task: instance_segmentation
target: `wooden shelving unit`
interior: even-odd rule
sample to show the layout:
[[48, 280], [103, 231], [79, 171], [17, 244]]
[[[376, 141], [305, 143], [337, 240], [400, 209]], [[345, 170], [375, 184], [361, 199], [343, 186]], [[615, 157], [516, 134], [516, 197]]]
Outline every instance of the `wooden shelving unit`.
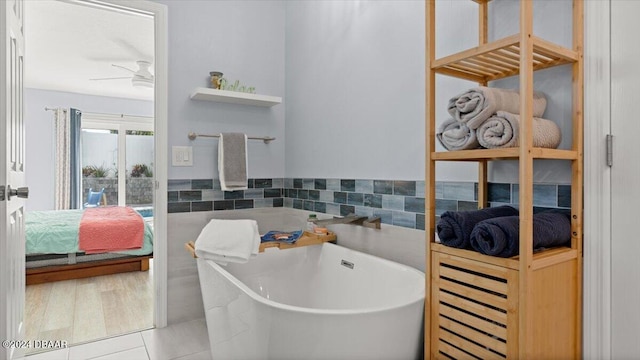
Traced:
[[[435, 0], [426, 0], [426, 187], [427, 287], [425, 315], [425, 358], [474, 358], [509, 359], [582, 358], [582, 274], [583, 92], [583, 1], [573, 0], [573, 47], [568, 49], [534, 36], [532, 0], [520, 0], [520, 33], [494, 42], [487, 42], [488, 0], [472, 0], [478, 3], [479, 25], [479, 46], [435, 60]], [[435, 242], [435, 166], [438, 161], [470, 161], [478, 163], [478, 205], [484, 208], [487, 204], [487, 163], [506, 159], [519, 160], [520, 256], [506, 259], [488, 256], [477, 252], [444, 246]], [[435, 82], [436, 73], [474, 81], [482, 85], [504, 77], [519, 76], [521, 101], [520, 148], [466, 150], [436, 153]], [[533, 253], [533, 165], [535, 159], [564, 159], [572, 166], [571, 201], [572, 246]], [[572, 149], [568, 150], [533, 148], [532, 125], [533, 71], [572, 63], [573, 121]]]
[[190, 98], [194, 100], [201, 100], [246, 105], [270, 107], [281, 103], [283, 98], [279, 97], [263, 95], [215, 89], [199, 87], [192, 92]]

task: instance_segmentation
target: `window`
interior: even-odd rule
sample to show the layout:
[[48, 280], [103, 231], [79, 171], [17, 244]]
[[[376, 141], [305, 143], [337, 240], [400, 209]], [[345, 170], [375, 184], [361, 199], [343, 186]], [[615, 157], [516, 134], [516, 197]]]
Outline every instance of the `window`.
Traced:
[[115, 115], [83, 113], [82, 123], [81, 150], [83, 182], [83, 198], [87, 195], [89, 188], [96, 190], [104, 189], [107, 205], [132, 206], [140, 208], [151, 207], [153, 203], [154, 173], [153, 161], [154, 153], [153, 118], [122, 115]]

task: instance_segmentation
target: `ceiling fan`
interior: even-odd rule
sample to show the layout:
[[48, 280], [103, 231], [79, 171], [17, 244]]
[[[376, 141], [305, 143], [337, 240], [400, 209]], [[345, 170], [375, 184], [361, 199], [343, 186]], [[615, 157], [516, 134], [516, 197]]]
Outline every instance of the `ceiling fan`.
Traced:
[[132, 73], [132, 76], [122, 77], [95, 78], [89, 80], [94, 80], [98, 81], [103, 80], [130, 79], [134, 87], [143, 87], [152, 88], [154, 84], [154, 77], [149, 70], [151, 63], [147, 61], [141, 60], [136, 61], [138, 66], [138, 70], [133, 70], [123, 66], [112, 64], [112, 66], [126, 70]]

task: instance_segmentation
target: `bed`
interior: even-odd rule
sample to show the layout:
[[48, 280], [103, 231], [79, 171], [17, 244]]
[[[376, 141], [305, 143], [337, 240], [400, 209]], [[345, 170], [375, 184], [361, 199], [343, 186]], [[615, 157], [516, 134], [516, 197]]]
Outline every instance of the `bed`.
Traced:
[[[95, 251], [88, 253], [80, 249], [79, 238], [81, 221], [85, 210], [72, 210], [40, 211], [31, 211], [26, 214], [26, 285], [56, 281], [90, 277], [132, 271], [145, 271], [149, 269], [149, 261], [152, 257], [153, 251], [153, 229], [149, 222], [143, 221], [143, 233], [142, 246], [134, 249], [111, 251]], [[96, 214], [125, 208], [109, 207], [88, 209]], [[110, 217], [106, 216], [101, 220], [116, 232], [118, 228]], [[103, 235], [108, 236], [109, 229]], [[131, 208], [125, 209], [131, 212]]]

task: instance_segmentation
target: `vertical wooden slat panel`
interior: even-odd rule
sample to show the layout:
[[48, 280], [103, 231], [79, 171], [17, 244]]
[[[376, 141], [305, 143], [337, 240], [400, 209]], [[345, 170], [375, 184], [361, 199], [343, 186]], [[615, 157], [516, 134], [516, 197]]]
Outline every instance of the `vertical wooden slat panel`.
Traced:
[[[440, 275], [440, 260], [439, 253], [433, 252], [429, 262], [426, 267], [431, 269], [430, 285], [426, 293], [430, 295], [430, 307], [425, 315], [430, 319], [430, 323], [425, 324], [425, 344], [428, 348], [430, 352], [425, 352], [425, 357], [430, 356], [431, 360], [437, 358], [438, 351], [437, 346], [440, 336], [439, 326], [437, 320], [440, 314], [439, 287]], [[431, 343], [428, 346], [426, 343]]]
[[[432, 286], [431, 282], [433, 278], [431, 272], [431, 243], [435, 241], [435, 161], [430, 157], [435, 150], [435, 73], [432, 69], [432, 64], [435, 59], [435, 0], [426, 0], [425, 5], [425, 57], [426, 61], [425, 76], [425, 145], [426, 156], [425, 171], [425, 211], [426, 257], [425, 276], [426, 285], [425, 302], [425, 329], [432, 329], [432, 314], [431, 310], [434, 306], [431, 294]], [[424, 352], [425, 356], [436, 357], [437, 349], [432, 349], [430, 331], [425, 331]], [[433, 341], [433, 348], [438, 342]]]
[[532, 303], [533, 295], [531, 289], [532, 274], [531, 267], [533, 252], [533, 229], [532, 225], [533, 209], [533, 158], [531, 152], [533, 145], [533, 110], [532, 106], [533, 94], [533, 43], [532, 39], [533, 29], [533, 11], [532, 0], [520, 0], [520, 107], [521, 121], [520, 134], [519, 185], [520, 236], [519, 259], [519, 340], [519, 358], [524, 359], [528, 358], [529, 348], [532, 344], [526, 340], [531, 338], [533, 323]]
[[[583, 54], [584, 46], [583, 41], [584, 5], [582, 0], [573, 0], [573, 49], [579, 54], [579, 60], [572, 65], [573, 118], [573, 149], [577, 151], [578, 155], [577, 159], [572, 162], [571, 210], [572, 216], [571, 222], [572, 234], [572, 248], [577, 249], [578, 253], [576, 268], [579, 275], [582, 271], [583, 227], [583, 146], [584, 127], [583, 114], [583, 98], [584, 94], [583, 77]], [[575, 349], [577, 359], [582, 357], [582, 337], [578, 336]], [[575, 330], [577, 335], [582, 332], [582, 316], [576, 316]], [[582, 314], [582, 298], [578, 296], [575, 303], [576, 314]], [[575, 281], [577, 282], [577, 294], [582, 294], [582, 276], [577, 276]]]
[[520, 341], [518, 333], [519, 329], [518, 323], [519, 319], [518, 311], [519, 279], [519, 273], [516, 271], [511, 271], [506, 276], [507, 282], [509, 286], [509, 291], [507, 295], [507, 308], [506, 306], [507, 314], [507, 359], [517, 359], [519, 352], [519, 341]]
[[[478, 208], [481, 209], [487, 207], [488, 201], [487, 197], [488, 191], [487, 177], [488, 173], [488, 162], [485, 160], [478, 162]], [[488, 2], [481, 2], [477, 4], [479, 8], [478, 15], [479, 33], [479, 45], [486, 44], [488, 41]], [[486, 86], [488, 82], [486, 80], [479, 83], [480, 86]]]
[[478, 162], [478, 208], [481, 209], [487, 207], [488, 203], [488, 162], [485, 160]]
[[478, 13], [479, 17], [478, 21], [479, 25], [479, 44], [486, 44], [488, 41], [488, 2], [479, 3], [479, 9]]

